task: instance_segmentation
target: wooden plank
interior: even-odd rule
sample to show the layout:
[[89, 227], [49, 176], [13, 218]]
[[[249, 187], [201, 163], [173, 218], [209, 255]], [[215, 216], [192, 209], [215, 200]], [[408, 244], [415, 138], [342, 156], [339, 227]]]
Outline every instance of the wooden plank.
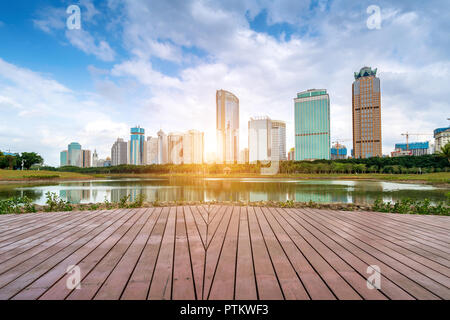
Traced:
[[189, 246], [187, 237], [186, 224], [183, 211], [183, 207], [176, 207], [176, 234], [175, 247], [173, 271], [173, 279], [172, 300], [195, 300], [196, 296], [194, 288], [193, 274], [189, 249]]
[[[304, 227], [290, 215], [291, 211], [287, 210], [277, 209], [278, 215], [275, 216], [280, 224], [282, 224], [284, 229], [298, 248], [320, 276], [327, 284], [330, 289], [337, 298], [343, 300], [358, 300], [362, 298], [346, 281], [341, 274], [337, 272], [317, 250], [313, 246], [310, 242], [313, 238], [306, 232]], [[286, 222], [284, 222], [279, 218], [283, 218]]]
[[218, 263], [217, 264], [212, 283], [208, 299], [213, 300], [234, 300], [236, 262], [239, 222], [240, 207], [232, 207], [231, 219], [228, 227], [226, 233]]
[[233, 208], [228, 206], [223, 208], [226, 210], [224, 215], [216, 231], [212, 237], [209, 241], [209, 246], [207, 246], [204, 278], [203, 295], [203, 300], [208, 298], [214, 275], [224, 242], [228, 226], [230, 221], [231, 215]]
[[203, 283], [205, 263], [205, 248], [202, 241], [200, 234], [195, 223], [194, 217], [193, 217], [191, 207], [185, 205], [184, 210], [184, 214], [186, 225], [188, 242], [191, 259], [194, 282], [196, 295], [196, 299], [203, 299]]
[[257, 300], [257, 295], [256, 281], [255, 277], [253, 257], [250, 240], [250, 234], [247, 211], [247, 207], [241, 207], [240, 210], [239, 229], [238, 246], [238, 251], [236, 265], [236, 272], [235, 299], [238, 300]]
[[[66, 259], [73, 261], [78, 261], [74, 264], [80, 268], [81, 272], [81, 282], [97, 264], [110, 250], [136, 222], [140, 218], [144, 211], [136, 210], [127, 210], [131, 215], [125, 220], [120, 220], [120, 225], [114, 224], [92, 240], [87, 243]], [[74, 290], [68, 289], [66, 285], [69, 275], [65, 275], [49, 288], [39, 299], [45, 300], [64, 299]], [[83, 286], [82, 281], [81, 284]]]
[[[102, 256], [98, 262], [81, 281], [81, 288], [77, 290], [73, 290], [66, 299], [69, 300], [92, 300], [96, 294], [108, 277], [112, 272], [122, 257], [127, 251], [134, 240], [146, 224], [149, 219], [150, 215], [145, 213], [149, 210], [144, 208], [137, 211], [143, 212], [139, 217], [120, 239], [110, 248], [106, 255]], [[80, 270], [86, 270], [86, 265], [90, 265], [87, 262], [83, 265], [80, 264]], [[111, 239], [110, 242], [115, 241]]]
[[[321, 219], [326, 222], [329, 228], [336, 231], [340, 234], [345, 237], [364, 250], [374, 256], [387, 263], [398, 271], [410, 277], [414, 275], [415, 281], [425, 288], [444, 299], [450, 299], [450, 290], [441, 283], [414, 269], [419, 267], [422, 272], [425, 272], [421, 265], [413, 262], [412, 260], [397, 254], [391, 249], [378, 245], [375, 243], [371, 246], [365, 242], [365, 238], [360, 236], [356, 233], [351, 231], [341, 224], [337, 223], [330, 218], [324, 220], [316, 214], [312, 214], [307, 210], [303, 210], [305, 214], [317, 221]], [[424, 269], [428, 270], [428, 274], [434, 274], [432, 275], [443, 281], [445, 280], [445, 276], [441, 275], [437, 275], [430, 269]]]
[[325, 283], [316, 272], [304, 256], [301, 251], [297, 248], [292, 240], [280, 224], [274, 217], [276, 213], [274, 208], [264, 208], [263, 211], [267, 220], [271, 226], [275, 235], [292, 265], [300, 278], [307, 291], [312, 300], [333, 300], [336, 298]]
[[223, 219], [224, 219], [226, 210], [228, 210], [228, 206], [219, 206], [213, 220], [212, 219], [208, 225], [206, 240], [206, 249], [210, 245], [211, 241], [214, 237], [214, 236], [218, 229], [218, 227]]
[[256, 217], [255, 212], [253, 207], [248, 207], [248, 218], [250, 233], [250, 238], [253, 255], [254, 264], [258, 295], [258, 298], [264, 300], [279, 300], [284, 299], [284, 297], [277, 278], [266, 246]]
[[176, 227], [176, 207], [171, 207], [168, 218], [166, 229], [164, 234], [155, 269], [153, 278], [151, 282], [150, 290], [148, 295], [148, 299], [153, 300], [167, 300], [171, 299], [173, 268], [174, 250]]
[[369, 265], [375, 265], [379, 266], [382, 272], [383, 276], [391, 280], [416, 299], [438, 299], [438, 297], [407, 277], [390, 266], [388, 262], [384, 263], [381, 259], [368, 253], [362, 248], [361, 248], [345, 237], [338, 228], [331, 228], [328, 223], [328, 221], [322, 221], [318, 222], [307, 215], [297, 210], [290, 210], [297, 215], [296, 220], [310, 222], [315, 225], [313, 226], [328, 236], [354, 254]]
[[255, 210], [256, 217], [259, 223], [260, 228], [270, 256], [275, 269], [276, 274], [286, 300], [306, 300], [310, 299], [303, 285], [297, 275], [289, 260], [275, 236], [260, 207], [256, 207]]
[[[334, 265], [333, 261], [337, 261], [332, 259], [328, 260], [332, 264], [334, 269], [348, 279], [349, 283], [353, 285], [361, 294], [365, 299], [378, 299], [376, 300], [384, 299], [383, 296], [378, 293], [373, 289], [374, 293], [370, 293], [364, 288], [367, 275], [367, 269], [369, 265], [338, 244], [325, 233], [323, 233], [313, 225], [308, 223], [307, 221], [304, 221], [298, 229], [302, 228], [311, 234], [320, 241], [342, 259], [348, 265], [361, 275], [361, 278], [350, 278], [345, 275], [347, 266], [343, 268], [342, 262], [340, 265]], [[382, 292], [389, 298], [394, 299], [408, 300], [414, 298], [403, 290], [388, 279], [383, 279], [383, 288]], [[294, 227], [296, 222], [291, 222]]]
[[140, 257], [161, 212], [161, 208], [157, 209], [154, 208], [145, 213], [150, 216], [147, 221], [126, 252], [122, 257], [119, 262], [98, 291], [94, 298], [97, 300], [119, 300], [123, 291], [126, 286], [139, 258]]
[[121, 297], [124, 300], [146, 300], [157, 260], [166, 226], [170, 207], [164, 207], [161, 212], [157, 222], [151, 234], [139, 259], [133, 272]]
[[[73, 235], [75, 241], [63, 243], [61, 247], [62, 249], [22, 275], [8, 285], [10, 291], [16, 294], [15, 299], [36, 299], [48, 289], [53, 284], [66, 275], [66, 271], [69, 266], [77, 264], [85, 252], [93, 251], [93, 246], [110, 234], [132, 215], [132, 211], [120, 211], [114, 213], [112, 216], [103, 218], [98, 225], [92, 224], [86, 228], [84, 233], [78, 233]], [[29, 261], [20, 265], [20, 269], [25, 264]], [[64, 297], [56, 297], [61, 299]]]
[[[330, 210], [317, 212], [318, 214], [325, 215], [328, 217], [334, 217], [336, 221], [340, 222], [350, 229], [368, 239], [367, 244], [376, 243], [393, 250], [396, 254], [400, 256], [397, 260], [401, 261], [405, 259], [409, 259], [413, 260], [413, 265], [419, 263], [423, 266], [430, 268], [432, 273], [437, 272], [446, 277], [443, 283], [448, 286], [450, 283], [446, 283], [450, 280], [450, 269], [444, 265], [450, 263], [450, 261], [446, 259], [437, 256], [403, 242], [401, 239], [391, 237], [387, 234], [383, 232], [378, 232], [376, 227], [368, 227], [365, 223], [360, 221], [359, 217], [355, 215], [343, 215]], [[426, 274], [430, 276], [428, 270], [426, 270]], [[415, 269], [420, 271], [421, 267], [419, 265], [419, 269]]]
[[204, 247], [206, 247], [207, 239], [207, 231], [208, 225], [206, 224], [199, 211], [199, 206], [192, 206], [191, 209], [191, 215], [193, 216], [196, 226], [201, 237], [202, 242]]
[[[86, 219], [78, 221], [81, 223], [72, 226], [68, 226], [59, 234], [51, 234], [49, 238], [45, 238], [43, 243], [37, 244], [31, 243], [30, 247], [26, 245], [0, 255], [4, 262], [0, 263], [0, 275], [15, 267], [28, 261], [27, 265], [31, 268], [30, 262], [34, 262], [36, 265], [45, 260], [56, 252], [62, 249], [67, 240], [66, 239], [72, 236], [76, 233], [91, 225], [95, 225], [97, 221], [102, 220], [103, 214], [98, 216], [86, 217]], [[0, 280], [0, 286], [4, 284]], [[24, 266], [23, 265], [21, 271], [23, 271]], [[4, 280], [6, 277], [2, 277]]]

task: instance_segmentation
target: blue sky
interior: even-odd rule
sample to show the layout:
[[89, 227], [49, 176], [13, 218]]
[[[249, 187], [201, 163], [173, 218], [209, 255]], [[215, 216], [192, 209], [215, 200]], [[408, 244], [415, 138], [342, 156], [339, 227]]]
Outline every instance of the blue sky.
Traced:
[[[58, 165], [59, 154], [71, 141], [79, 141], [86, 149], [97, 149], [103, 158], [109, 155], [111, 146], [117, 137], [129, 138], [129, 127], [139, 124], [146, 129], [146, 134], [154, 136], [160, 128], [167, 132], [195, 129], [205, 131], [206, 152], [215, 151], [215, 91], [222, 88], [234, 92], [240, 98], [240, 147], [247, 147], [247, 122], [250, 116], [267, 115], [287, 122], [287, 148], [294, 145], [293, 100], [297, 92], [312, 88], [326, 88], [330, 94], [332, 140], [341, 139], [350, 149], [351, 127], [351, 87], [354, 72], [366, 65], [377, 68], [382, 87], [383, 154], [392, 151], [394, 143], [403, 141], [402, 131], [431, 133], [434, 128], [448, 126], [450, 69], [450, 4], [439, 1], [335, 1], [241, 0], [216, 1], [196, 0], [148, 1], [117, 0], [99, 1], [88, 0], [74, 1], [17, 0], [0, 3], [0, 150], [40, 152], [49, 165]], [[74, 3], [81, 8], [82, 30], [68, 30], [66, 8]], [[369, 29], [366, 22], [370, 16], [366, 8], [376, 4], [381, 10], [380, 29]], [[433, 139], [421, 136], [412, 140]]]

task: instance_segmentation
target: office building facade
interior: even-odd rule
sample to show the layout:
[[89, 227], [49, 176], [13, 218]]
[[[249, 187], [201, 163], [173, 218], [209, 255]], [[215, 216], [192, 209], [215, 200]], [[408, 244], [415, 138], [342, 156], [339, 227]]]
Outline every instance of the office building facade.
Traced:
[[249, 160], [250, 163], [254, 163], [258, 161], [271, 161], [272, 139], [272, 120], [268, 117], [256, 117], [250, 119], [248, 123], [248, 138]]
[[127, 142], [122, 139], [123, 138], [118, 138], [111, 148], [111, 162], [112, 166], [116, 166], [124, 164], [127, 164], [127, 151], [128, 147], [127, 146]]
[[182, 164], [183, 162], [183, 134], [181, 133], [169, 133], [168, 138], [168, 163], [173, 164]]
[[359, 72], [355, 72], [354, 76], [355, 80], [352, 85], [352, 120], [354, 158], [382, 157], [382, 152], [381, 116], [381, 99], [380, 80], [376, 75], [377, 69], [372, 70], [370, 67], [363, 67]]
[[60, 152], [60, 164], [61, 168], [63, 166], [67, 166], [68, 164], [68, 150], [65, 150]]
[[166, 134], [161, 130], [157, 133], [158, 137], [158, 164], [167, 164], [168, 162], [168, 138]]
[[83, 168], [87, 168], [91, 167], [91, 151], [89, 150], [82, 150], [81, 157], [82, 155], [82, 166]]
[[144, 163], [144, 150], [145, 132], [144, 128], [137, 127], [131, 128], [130, 132], [131, 134], [130, 140], [128, 144], [128, 154], [129, 164], [134, 165], [140, 165]]
[[284, 121], [276, 120], [271, 120], [272, 124], [271, 133], [272, 137], [271, 142], [272, 142], [271, 153], [271, 161], [286, 161], [286, 124]]
[[204, 133], [196, 130], [190, 130], [183, 134], [183, 164], [202, 164], [204, 161]]
[[145, 164], [151, 165], [152, 164], [158, 164], [158, 138], [149, 136], [145, 142], [145, 150], [146, 154], [145, 159]]
[[434, 140], [435, 138], [434, 151], [436, 152], [440, 152], [442, 148], [443, 147], [448, 143], [450, 142], [450, 127], [445, 127], [447, 128], [439, 128], [434, 130]]
[[68, 165], [70, 166], [74, 166], [81, 167], [82, 165], [82, 149], [80, 144], [76, 142], [73, 142], [68, 145]]
[[217, 158], [219, 163], [235, 163], [238, 161], [239, 153], [239, 100], [233, 93], [223, 90], [218, 90], [216, 93], [216, 112], [217, 146]]
[[297, 94], [297, 98], [294, 99], [295, 108], [294, 112], [295, 122], [295, 160], [299, 160], [330, 159], [330, 99], [325, 89], [311, 89]]

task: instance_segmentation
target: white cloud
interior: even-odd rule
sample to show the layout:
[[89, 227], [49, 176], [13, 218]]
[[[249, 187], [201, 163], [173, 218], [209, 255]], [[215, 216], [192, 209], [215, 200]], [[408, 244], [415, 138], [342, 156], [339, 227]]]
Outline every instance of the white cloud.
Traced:
[[91, 54], [95, 55], [99, 59], [105, 61], [113, 61], [115, 56], [114, 50], [110, 47], [108, 43], [104, 41], [101, 41], [97, 44], [95, 40], [91, 34], [82, 29], [78, 30], [74, 29], [75, 30], [66, 30], [65, 34], [70, 43], [75, 47], [81, 50], [87, 54]]

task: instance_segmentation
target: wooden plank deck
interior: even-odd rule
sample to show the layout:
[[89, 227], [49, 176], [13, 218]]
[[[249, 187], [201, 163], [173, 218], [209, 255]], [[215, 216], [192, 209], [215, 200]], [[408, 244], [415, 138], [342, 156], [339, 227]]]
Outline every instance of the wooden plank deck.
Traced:
[[[370, 212], [347, 212], [304, 208], [298, 209], [205, 205], [156, 208], [120, 209], [105, 211], [57, 213], [40, 213], [0, 216], [0, 299], [98, 299], [102, 300], [135, 299], [231, 300], [278, 299], [304, 300], [313, 299], [381, 300], [394, 299], [450, 299], [450, 217], [390, 214]], [[381, 290], [369, 289], [367, 285], [367, 267], [377, 265], [381, 271]], [[80, 289], [70, 289], [67, 284], [71, 277], [66, 268], [75, 265], [80, 267]]]

